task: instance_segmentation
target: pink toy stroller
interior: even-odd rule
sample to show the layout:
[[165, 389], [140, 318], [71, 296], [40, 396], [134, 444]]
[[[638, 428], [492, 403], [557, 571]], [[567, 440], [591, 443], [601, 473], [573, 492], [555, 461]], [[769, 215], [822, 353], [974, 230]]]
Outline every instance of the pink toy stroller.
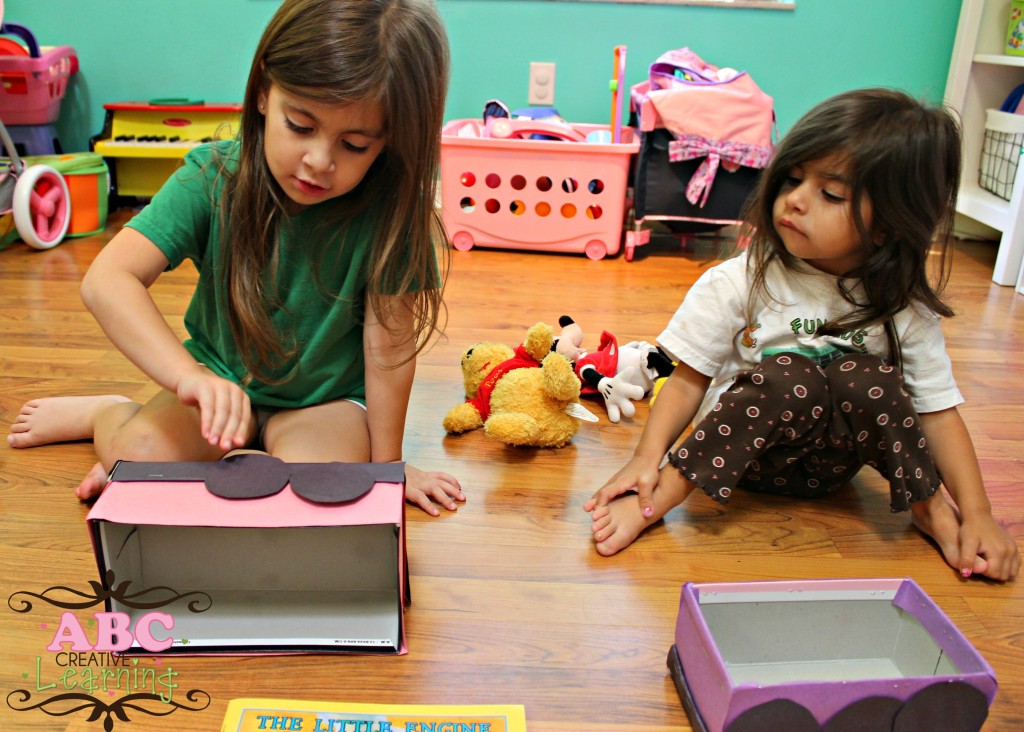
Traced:
[[26, 166], [19, 157], [5, 127], [0, 121], [0, 138], [9, 158], [6, 170], [0, 170], [0, 247], [14, 239], [11, 218], [18, 235], [30, 246], [37, 249], [48, 249], [60, 243], [67, 232], [70, 221], [69, 201], [70, 194], [63, 176], [53, 168], [45, 165]]
[[747, 73], [708, 64], [686, 47], [663, 54], [650, 68], [650, 79], [632, 87], [630, 124], [639, 128], [642, 138], [633, 173], [633, 222], [625, 236], [625, 258], [631, 261], [636, 247], [649, 242], [651, 231], [642, 227], [648, 221], [660, 221], [673, 233], [687, 237], [718, 230], [727, 225], [740, 223], [741, 210], [757, 183], [761, 171], [772, 158], [774, 131], [773, 99], [756, 85]]
[[[54, 168], [44, 165], [26, 166], [19, 156], [16, 147], [0, 118], [0, 137], [7, 160], [0, 161], [0, 248], [19, 236], [32, 248], [47, 249], [59, 244], [67, 232], [70, 222], [70, 194], [63, 176]], [[12, 117], [17, 124], [30, 124], [55, 119], [64, 85], [54, 83], [49, 75], [49, 69], [40, 72], [31, 64], [23, 69], [24, 62], [11, 65], [16, 72], [2, 74], [0, 116]], [[22, 26], [3, 22], [3, 4], [0, 0], [0, 34], [16, 34], [27, 40], [29, 57], [41, 55], [30, 32]], [[34, 92], [38, 85], [49, 98], [44, 99], [39, 112], [44, 118], [25, 117], [39, 95]], [[60, 87], [60, 95], [53, 92], [56, 85]], [[6, 105], [8, 100], [13, 105], [9, 110]]]

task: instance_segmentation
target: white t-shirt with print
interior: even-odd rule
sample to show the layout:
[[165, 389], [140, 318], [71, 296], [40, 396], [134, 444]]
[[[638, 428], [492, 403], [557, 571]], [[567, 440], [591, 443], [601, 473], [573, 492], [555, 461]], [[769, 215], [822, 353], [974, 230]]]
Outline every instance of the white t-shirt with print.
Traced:
[[[868, 353], [886, 360], [890, 354], [883, 324], [839, 335], [816, 335], [817, 327], [850, 311], [853, 307], [839, 294], [838, 278], [798, 261], [796, 271], [785, 269], [777, 260], [771, 264], [766, 281], [774, 300], [762, 296], [749, 325], [745, 316], [751, 277], [746, 252], [707, 270], [691, 288], [657, 342], [672, 356], [713, 380], [693, 423], [701, 421], [741, 372], [752, 370], [765, 357], [782, 351], [800, 353], [823, 365], [846, 353]], [[918, 413], [934, 412], [956, 406], [964, 401], [957, 387], [946, 351], [939, 316], [923, 308], [911, 306], [898, 313], [893, 320], [902, 351], [904, 384]]]

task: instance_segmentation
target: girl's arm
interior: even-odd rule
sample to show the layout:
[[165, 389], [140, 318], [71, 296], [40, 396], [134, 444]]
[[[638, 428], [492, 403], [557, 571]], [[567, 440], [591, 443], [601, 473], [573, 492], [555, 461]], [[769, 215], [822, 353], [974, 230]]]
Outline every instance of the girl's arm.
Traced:
[[638, 493], [641, 511], [648, 517], [653, 511], [652, 494], [658, 482], [659, 468], [663, 458], [695, 416], [702, 402], [711, 380], [681, 361], [659, 391], [634, 453], [634, 457], [584, 504], [584, 510], [591, 511], [597, 507], [605, 505], [615, 497], [633, 489]]
[[408, 300], [396, 299], [388, 304], [390, 321], [386, 327], [378, 319], [369, 302], [366, 303], [366, 323], [363, 336], [364, 348], [367, 418], [370, 440], [372, 462], [396, 462], [402, 460], [402, 446], [406, 416], [416, 365], [414, 354], [416, 345], [413, 330], [413, 315]]
[[920, 414], [929, 449], [944, 484], [960, 512], [959, 561], [961, 572], [969, 576], [977, 557], [983, 557], [989, 563], [985, 574], [993, 579], [1004, 580], [1011, 579], [1017, 574], [1020, 564], [1020, 555], [1014, 539], [995, 521], [984, 486], [980, 468], [969, 433], [958, 410], [954, 407], [942, 411]]
[[[365, 375], [368, 431], [370, 439], [371, 462], [396, 462], [402, 460], [402, 447], [406, 417], [416, 365], [414, 323], [411, 298], [396, 299], [387, 304], [388, 328], [380, 322], [367, 300], [364, 334]], [[452, 498], [465, 500], [458, 481], [447, 474], [436, 472], [426, 473], [407, 464], [406, 483], [406, 500], [419, 506], [426, 512], [435, 516], [440, 513], [431, 499], [451, 510], [457, 510]]]
[[138, 231], [125, 227], [98, 254], [82, 281], [81, 294], [83, 301], [113, 344], [132, 362], [159, 385], [177, 394], [182, 402], [199, 407], [204, 438], [226, 450], [244, 445], [250, 414], [249, 398], [238, 386], [217, 376], [197, 363], [181, 343], [151, 298], [148, 289], [168, 265], [168, 259], [154, 243]]

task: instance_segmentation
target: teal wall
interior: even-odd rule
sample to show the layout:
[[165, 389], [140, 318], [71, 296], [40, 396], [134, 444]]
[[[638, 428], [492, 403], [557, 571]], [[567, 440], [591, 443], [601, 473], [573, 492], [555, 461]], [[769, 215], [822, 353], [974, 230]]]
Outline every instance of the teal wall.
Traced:
[[[764, 90], [774, 97], [780, 132], [784, 132], [804, 111], [823, 98], [845, 89], [875, 85], [898, 87], [934, 101], [941, 100], [959, 12], [959, 0], [796, 0], [795, 11], [530, 0], [437, 0], [452, 39], [453, 71], [447, 118], [477, 117], [485, 100], [496, 96], [514, 107], [526, 106], [529, 61], [556, 62], [555, 105], [567, 120], [600, 123], [609, 117], [613, 46], [628, 45], [627, 81], [632, 84], [645, 79], [647, 66], [664, 50], [688, 46], [710, 63], [747, 70]], [[6, 0], [6, 20], [29, 26], [43, 45], [72, 45], [81, 63], [64, 103], [58, 130], [66, 150], [85, 150], [89, 137], [101, 130], [104, 102], [161, 97], [203, 98], [209, 101], [239, 101], [252, 54], [263, 26], [280, 3], [275, 0]]]

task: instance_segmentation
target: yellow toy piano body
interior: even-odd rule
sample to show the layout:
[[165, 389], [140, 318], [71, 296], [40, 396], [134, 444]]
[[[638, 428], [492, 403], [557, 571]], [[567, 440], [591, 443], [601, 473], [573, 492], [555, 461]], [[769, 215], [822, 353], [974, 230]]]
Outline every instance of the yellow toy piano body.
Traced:
[[102, 132], [92, 139], [93, 149], [107, 159], [112, 176], [113, 193], [118, 196], [152, 197], [182, 163], [184, 157], [194, 146], [217, 139], [230, 139], [238, 133], [241, 105], [234, 103], [209, 103], [184, 100], [155, 100], [150, 102], [130, 101], [105, 104], [106, 116]]

